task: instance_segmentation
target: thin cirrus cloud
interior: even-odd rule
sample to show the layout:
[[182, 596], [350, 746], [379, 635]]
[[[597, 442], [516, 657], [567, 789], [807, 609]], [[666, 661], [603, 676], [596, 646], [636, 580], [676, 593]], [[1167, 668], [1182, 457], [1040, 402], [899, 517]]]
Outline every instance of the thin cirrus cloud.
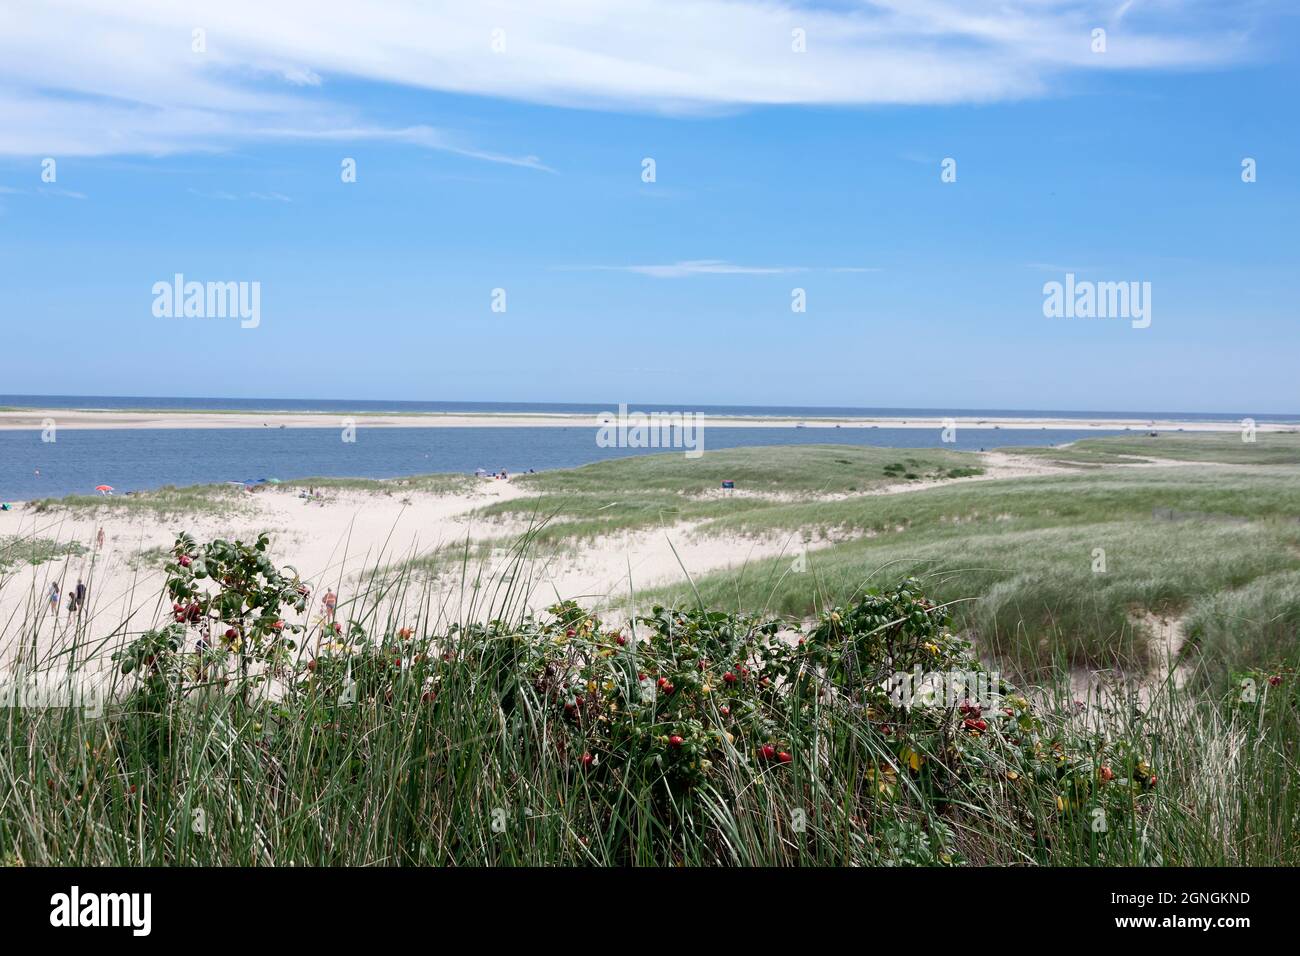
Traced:
[[278, 192], [252, 192], [242, 195], [222, 190], [214, 191], [204, 191], [191, 188], [186, 191], [199, 198], [223, 201], [238, 201], [244, 198], [259, 201], [289, 203], [293, 201], [291, 197]]
[[[848, 0], [832, 4], [751, 0], [550, 0], [546, 4], [480, 0], [472, 4], [415, 0], [193, 0], [182, 5], [166, 0], [8, 0], [0, 9], [0, 155], [162, 154], [222, 150], [275, 139], [390, 140], [491, 162], [547, 170], [539, 158], [471, 142], [455, 131], [415, 124], [382, 125], [367, 115], [365, 100], [346, 90], [348, 80], [569, 107], [667, 113], [698, 113], [772, 104], [866, 105], [988, 102], [1048, 95], [1068, 76], [1086, 70], [1149, 70], [1209, 67], [1241, 58], [1249, 46], [1245, 24], [1261, 9], [1258, 0], [1165, 0], [1154, 5], [1088, 0]], [[1090, 37], [1096, 27], [1109, 30], [1106, 53], [1093, 53]], [[191, 49], [194, 30], [204, 30], [204, 52]], [[806, 52], [793, 51], [795, 31], [801, 31]]]
[[1084, 273], [1096, 271], [1093, 267], [1077, 265], [1063, 265], [1052, 263], [1033, 262], [1026, 264], [1026, 267], [1036, 271], [1062, 274], [1067, 272]]
[[874, 272], [880, 270], [869, 267], [825, 267], [817, 268], [802, 266], [755, 266], [735, 264], [724, 260], [712, 259], [688, 260], [665, 264], [637, 265], [605, 265], [570, 267], [573, 271], [608, 271], [629, 273], [658, 278], [683, 278], [707, 275], [776, 275], [819, 271], [842, 272]]
[[84, 193], [57, 187], [43, 186], [30, 190], [5, 186], [0, 186], [0, 194], [9, 195], [36, 195], [46, 197], [53, 197], [83, 200], [89, 198]]

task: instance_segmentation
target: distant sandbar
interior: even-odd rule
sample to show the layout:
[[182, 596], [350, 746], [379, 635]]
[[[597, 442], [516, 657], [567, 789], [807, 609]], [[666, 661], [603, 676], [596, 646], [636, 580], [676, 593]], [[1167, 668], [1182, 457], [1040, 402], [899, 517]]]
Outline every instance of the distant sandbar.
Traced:
[[[59, 429], [217, 429], [284, 428], [339, 428], [347, 426], [389, 428], [523, 427], [596, 428], [597, 416], [589, 414], [458, 412], [379, 413], [287, 412], [209, 411], [129, 411], [61, 408], [0, 411], [0, 430], [40, 430], [52, 423]], [[703, 415], [702, 422], [705, 428], [794, 428], [827, 429], [875, 428], [942, 429], [950, 425], [961, 429], [1141, 431], [1236, 432], [1244, 426], [1238, 421], [1193, 421], [1099, 417], [1087, 418], [1033, 417], [923, 417], [863, 416], [791, 417], [762, 415]], [[1300, 423], [1259, 422], [1255, 430], [1265, 432], [1296, 431]], [[657, 410], [651, 405], [633, 410], [649, 414]]]

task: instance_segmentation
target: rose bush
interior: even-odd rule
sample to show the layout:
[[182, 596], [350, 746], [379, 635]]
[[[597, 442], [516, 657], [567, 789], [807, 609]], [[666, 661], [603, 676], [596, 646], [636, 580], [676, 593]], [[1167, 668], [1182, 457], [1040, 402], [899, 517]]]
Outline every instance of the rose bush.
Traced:
[[[770, 840], [775, 849], [870, 863], [955, 864], [968, 857], [961, 835], [974, 819], [1006, 829], [1009, 844], [1050, 846], [1053, 841], [1087, 839], [1102, 861], [1159, 796], [1159, 777], [1152, 757], [1129, 740], [1111, 741], [1048, 718], [1029, 699], [991, 676], [915, 580], [866, 594], [850, 606], [830, 608], [808, 626], [710, 610], [656, 607], [624, 624], [610, 625], [572, 601], [554, 605], [544, 617], [456, 626], [434, 634], [392, 623], [378, 635], [358, 621], [326, 624], [314, 655], [293, 654], [304, 626], [284, 619], [306, 611], [308, 593], [295, 574], [273, 567], [264, 536], [252, 545], [215, 541], [202, 548], [182, 535], [167, 566], [173, 622], [146, 634], [119, 655], [123, 670], [139, 679], [138, 693], [180, 695], [234, 669], [246, 717], [273, 765], [310, 767], [315, 775], [357, 787], [390, 778], [410, 840], [433, 824], [421, 812], [440, 791], [482, 790], [519, 809], [518, 827], [533, 833], [554, 815], [582, 847], [606, 838], [605, 856], [617, 860], [639, 833], [654, 833], [666, 846], [709, 845], [719, 853], [736, 840]], [[452, 802], [441, 825], [470, 839], [485, 825], [481, 807]], [[175, 738], [155, 735], [146, 764], [161, 761]], [[376, 747], [380, 726], [400, 734], [398, 752]], [[973, 698], [950, 692], [954, 673], [982, 691]], [[216, 637], [185, 645], [203, 627]], [[912, 675], [911, 693], [900, 693], [900, 675]], [[277, 677], [277, 694], [264, 693], [271, 676]]]

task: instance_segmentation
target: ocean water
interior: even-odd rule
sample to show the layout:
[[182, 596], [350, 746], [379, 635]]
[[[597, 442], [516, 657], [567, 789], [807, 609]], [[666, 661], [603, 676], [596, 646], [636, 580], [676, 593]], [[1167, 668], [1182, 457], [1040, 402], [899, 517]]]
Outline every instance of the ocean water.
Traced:
[[[111, 484], [117, 494], [165, 486], [270, 478], [287, 479], [322, 476], [385, 478], [437, 472], [471, 472], [478, 468], [511, 472], [565, 468], [621, 456], [664, 452], [660, 450], [597, 447], [594, 420], [592, 426], [556, 427], [357, 428], [355, 443], [345, 443], [336, 428], [180, 429], [62, 429], [54, 442], [42, 442], [40, 430], [0, 431], [0, 501], [17, 501], [74, 494], [93, 494], [96, 484]], [[957, 429], [955, 443], [942, 443], [940, 429], [856, 428], [705, 428], [704, 451], [743, 446], [826, 444], [976, 450], [1009, 445], [1050, 445], [1113, 432], [1099, 430]]]

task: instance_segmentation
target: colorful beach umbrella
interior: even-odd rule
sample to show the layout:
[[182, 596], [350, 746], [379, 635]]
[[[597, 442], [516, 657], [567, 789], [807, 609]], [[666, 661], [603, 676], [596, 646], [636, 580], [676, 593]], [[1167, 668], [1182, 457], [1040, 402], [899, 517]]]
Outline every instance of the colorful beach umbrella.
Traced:
[[103, 494], [111, 493], [114, 489], [111, 485], [102, 484], [96, 486], [95, 490]]

